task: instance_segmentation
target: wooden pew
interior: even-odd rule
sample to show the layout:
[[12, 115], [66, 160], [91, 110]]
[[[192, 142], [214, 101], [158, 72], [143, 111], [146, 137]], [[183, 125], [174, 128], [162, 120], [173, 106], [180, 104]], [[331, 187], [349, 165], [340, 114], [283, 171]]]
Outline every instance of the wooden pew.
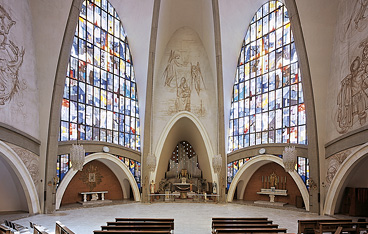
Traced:
[[93, 232], [97, 234], [106, 233], [114, 234], [121, 233], [171, 233], [174, 229], [174, 219], [158, 218], [116, 218], [114, 222], [107, 222], [107, 226], [101, 226], [101, 230], [95, 231]]
[[116, 218], [115, 221], [118, 222], [132, 221], [137, 222], [144, 222], [161, 221], [174, 222], [174, 219], [170, 218]]
[[286, 233], [288, 229], [284, 228], [217, 228], [215, 231], [215, 233], [219, 234], [232, 233], [240, 233], [244, 234], [245, 233]]
[[252, 217], [251, 218], [245, 217], [216, 217], [212, 219], [212, 229], [213, 233], [222, 233], [220, 234], [229, 233], [286, 233], [287, 229], [283, 228], [278, 228], [278, 224], [272, 224], [272, 220], [267, 220], [269, 219], [264, 217], [260, 218]]
[[171, 229], [174, 230], [174, 222], [166, 221], [158, 221], [142, 222], [140, 221], [136, 222], [132, 221], [128, 221], [124, 222], [125, 221], [121, 221], [117, 222], [107, 222], [107, 226], [127, 226], [132, 225], [139, 226], [156, 225], [170, 225]]
[[258, 217], [214, 217], [213, 216], [212, 221], [223, 220], [268, 220], [268, 218], [266, 217], [256, 218]]
[[334, 223], [335, 222], [352, 222], [352, 219], [314, 219], [312, 220], [298, 220], [298, 234], [305, 233], [306, 228], [307, 229], [311, 231], [312, 231], [319, 228], [319, 223], [323, 222], [325, 223], [330, 222]]
[[37, 234], [48, 234], [48, 232], [44, 231], [42, 227], [38, 225], [33, 225], [33, 228], [34, 232], [32, 233]]
[[76, 234], [60, 222], [58, 221], [56, 221], [55, 234]]
[[94, 230], [94, 234], [138, 234], [136, 233], [143, 234], [171, 234], [171, 231], [163, 231], [157, 230], [159, 231], [151, 230], [103, 230], [105, 231], [100, 230], [96, 230], [95, 232]]
[[223, 223], [221, 224], [230, 223], [247, 224], [271, 224], [274, 222], [271, 220], [233, 220], [229, 219], [227, 220], [214, 220], [213, 219], [212, 224], [218, 224]]
[[338, 231], [342, 232], [359, 233], [361, 232], [359, 231], [367, 231], [368, 229], [368, 222], [330, 222], [322, 223], [323, 222], [319, 223], [319, 228], [314, 230], [316, 234], [320, 234], [328, 232], [330, 233], [334, 233]]
[[0, 225], [0, 234], [11, 234], [11, 229], [2, 225]]
[[169, 231], [173, 230], [171, 226], [172, 225], [151, 225], [153, 224], [147, 225], [140, 225], [134, 224], [136, 225], [132, 225], [114, 226], [101, 226], [101, 229], [104, 230], [154, 230]]
[[278, 228], [279, 225], [275, 224], [247, 224], [229, 223], [216, 223], [212, 226], [214, 229], [219, 228]]

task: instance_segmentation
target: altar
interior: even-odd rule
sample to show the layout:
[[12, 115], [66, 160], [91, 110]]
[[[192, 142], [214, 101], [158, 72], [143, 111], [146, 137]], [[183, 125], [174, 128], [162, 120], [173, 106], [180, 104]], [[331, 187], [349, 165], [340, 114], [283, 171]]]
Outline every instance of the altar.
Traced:
[[154, 193], [151, 192], [150, 196], [153, 197], [152, 201], [159, 200], [163, 200], [166, 202], [176, 201], [181, 202], [216, 201], [218, 196], [217, 193], [217, 183], [214, 181], [207, 181], [203, 176], [202, 170], [199, 168], [198, 157], [193, 148], [188, 142], [183, 141], [178, 144], [172, 155], [173, 155], [169, 160], [168, 165], [168, 169], [165, 173], [165, 177], [160, 180], [158, 188]]
[[286, 188], [286, 177], [283, 178], [279, 176], [274, 172], [273, 172], [268, 176], [262, 176], [262, 187], [260, 192], [257, 192], [257, 194], [262, 195], [268, 195], [270, 199], [269, 201], [256, 201], [253, 203], [258, 204], [276, 206], [283, 206], [288, 203], [280, 202], [275, 202], [275, 197], [278, 196], [288, 196]]
[[261, 192], [257, 192], [257, 194], [260, 194], [269, 195], [270, 199], [270, 202], [273, 203], [275, 202], [275, 196], [287, 196], [288, 194], [287, 195], [287, 190], [279, 189], [275, 189], [275, 187], [271, 187], [270, 189], [261, 189]]
[[185, 199], [188, 197], [187, 194], [187, 193], [191, 191], [191, 187], [193, 186], [189, 183], [173, 183], [174, 189], [174, 191], [179, 191], [180, 193], [180, 198]]

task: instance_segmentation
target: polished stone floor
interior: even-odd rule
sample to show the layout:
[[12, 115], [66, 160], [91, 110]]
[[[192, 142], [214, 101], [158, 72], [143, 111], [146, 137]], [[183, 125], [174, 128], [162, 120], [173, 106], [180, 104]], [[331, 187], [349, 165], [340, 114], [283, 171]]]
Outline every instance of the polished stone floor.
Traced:
[[282, 228], [287, 228], [289, 233], [297, 233], [297, 219], [315, 219], [330, 218], [311, 213], [295, 208], [286, 208], [282, 209], [262, 207], [252, 205], [244, 203], [228, 203], [224, 204], [206, 203], [155, 203], [149, 204], [130, 202], [131, 203], [118, 204], [96, 207], [84, 208], [69, 207], [71, 208], [58, 211], [52, 214], [43, 214], [22, 218], [14, 221], [24, 226], [29, 226], [29, 221], [43, 226], [47, 228], [50, 232], [54, 232], [55, 226], [55, 221], [59, 221], [65, 225], [77, 234], [92, 234], [94, 230], [100, 230], [100, 226], [105, 225], [107, 221], [113, 221], [117, 217], [144, 217], [167, 218], [175, 218], [175, 228], [174, 233], [179, 234], [186, 234], [190, 233], [201, 234], [211, 234], [211, 217], [267, 217]]

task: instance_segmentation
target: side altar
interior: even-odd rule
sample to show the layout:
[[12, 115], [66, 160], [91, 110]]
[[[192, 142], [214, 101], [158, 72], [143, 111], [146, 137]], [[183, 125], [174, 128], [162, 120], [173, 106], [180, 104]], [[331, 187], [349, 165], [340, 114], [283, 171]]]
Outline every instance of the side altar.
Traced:
[[286, 177], [280, 179], [280, 176], [277, 176], [274, 171], [271, 175], [267, 176], [262, 176], [262, 187], [260, 192], [257, 192], [257, 194], [264, 195], [268, 195], [270, 199], [269, 202], [265, 201], [256, 201], [253, 203], [257, 204], [260, 204], [276, 206], [283, 206], [288, 203], [279, 202], [275, 202], [275, 197], [278, 196], [288, 196], [286, 188]]
[[275, 189], [275, 187], [271, 187], [271, 189], [261, 189], [261, 192], [257, 192], [257, 194], [260, 194], [269, 195], [270, 199], [270, 202], [273, 203], [275, 202], [275, 196], [287, 196], [288, 194], [287, 195], [287, 190]]

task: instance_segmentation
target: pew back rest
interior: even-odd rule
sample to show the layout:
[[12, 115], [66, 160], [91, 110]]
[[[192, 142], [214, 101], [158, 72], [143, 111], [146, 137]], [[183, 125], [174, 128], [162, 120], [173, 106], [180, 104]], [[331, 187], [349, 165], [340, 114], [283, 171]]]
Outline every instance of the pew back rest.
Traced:
[[2, 225], [0, 225], [0, 234], [11, 234], [11, 229]]
[[338, 222], [352, 222], [352, 219], [311, 219], [307, 220], [298, 220], [298, 234], [304, 233], [309, 230], [314, 230], [319, 228], [319, 223], [326, 223], [333, 222], [331, 223]]
[[76, 234], [60, 222], [58, 221], [56, 221], [55, 232], [55, 234]]

